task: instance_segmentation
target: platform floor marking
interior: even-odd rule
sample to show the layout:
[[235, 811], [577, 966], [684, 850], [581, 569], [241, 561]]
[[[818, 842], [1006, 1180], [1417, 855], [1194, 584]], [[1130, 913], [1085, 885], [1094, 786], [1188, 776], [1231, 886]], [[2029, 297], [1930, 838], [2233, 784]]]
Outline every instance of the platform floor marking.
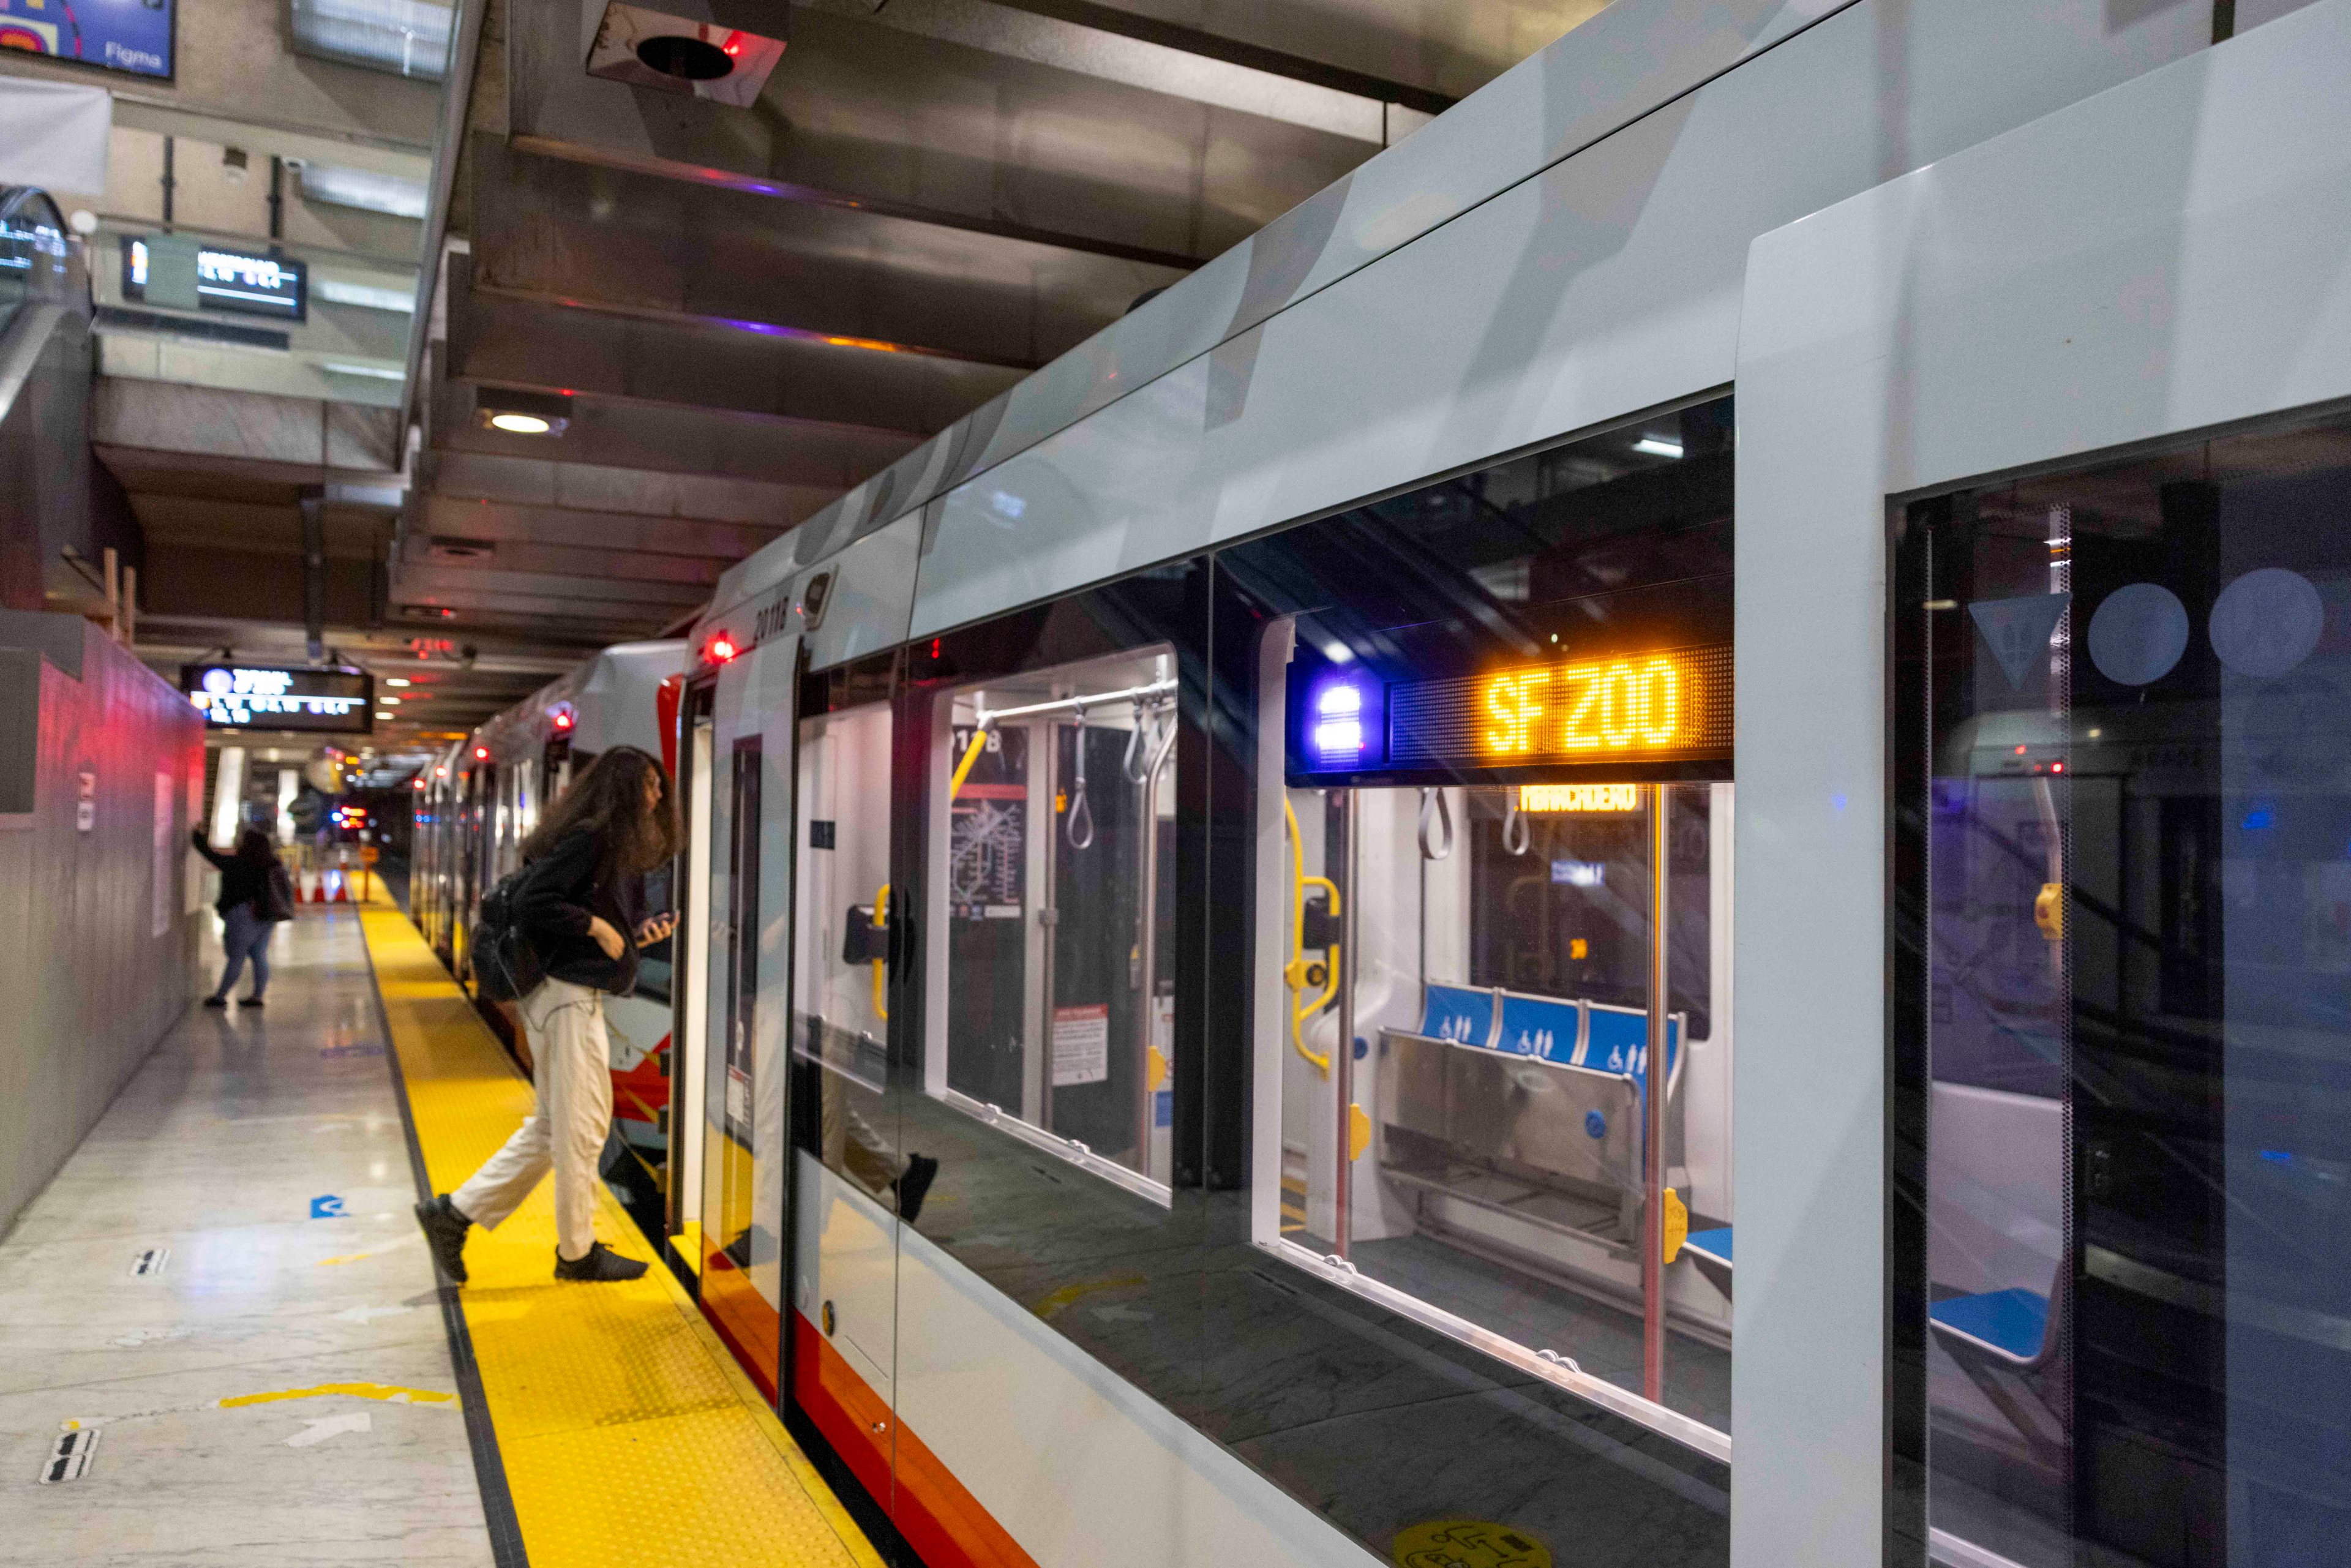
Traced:
[[[554, 1231], [550, 1186], [546, 1184], [496, 1232], [473, 1231], [465, 1255], [471, 1282], [459, 1293], [522, 1537], [534, 1568], [569, 1568], [572, 1563], [703, 1564], [751, 1562], [804, 1568], [883, 1568], [877, 1554], [664, 1267], [631, 1284], [569, 1285], [553, 1281]], [[425, 1166], [437, 1191], [455, 1187], [517, 1127], [532, 1104], [531, 1091], [410, 924], [395, 912], [371, 905], [361, 915]], [[617, 1202], [600, 1186], [595, 1228], [609, 1247], [643, 1260], [649, 1250]]]
[[347, 1382], [222, 1397], [217, 1403], [218, 1408], [230, 1409], [285, 1401], [336, 1396], [346, 1396], [400, 1404], [455, 1406], [458, 1398], [454, 1393], [405, 1387], [369, 1382]]

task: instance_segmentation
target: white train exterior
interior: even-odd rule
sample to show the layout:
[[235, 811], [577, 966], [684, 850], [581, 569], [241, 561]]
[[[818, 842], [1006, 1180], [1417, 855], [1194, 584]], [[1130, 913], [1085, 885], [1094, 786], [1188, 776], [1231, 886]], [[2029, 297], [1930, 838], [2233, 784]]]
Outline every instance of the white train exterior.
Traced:
[[2340, 975], [2351, 969], [2343, 733], [2351, 381], [2351, 1], [2237, 6], [2224, 43], [2210, 6], [2082, 0], [1625, 0], [734, 570], [690, 640], [676, 748], [686, 806], [668, 1227], [714, 1322], [930, 1563], [2314, 1563], [2341, 1550], [2351, 1311]]

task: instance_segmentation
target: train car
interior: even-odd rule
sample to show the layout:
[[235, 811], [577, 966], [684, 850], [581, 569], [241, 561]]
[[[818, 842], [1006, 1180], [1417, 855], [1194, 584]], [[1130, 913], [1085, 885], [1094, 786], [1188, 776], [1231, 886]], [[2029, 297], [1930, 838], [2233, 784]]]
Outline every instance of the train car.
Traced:
[[[470, 995], [475, 988], [465, 945], [481, 896], [520, 864], [519, 846], [578, 769], [614, 745], [634, 746], [674, 763], [675, 708], [686, 643], [673, 639], [620, 644], [605, 650], [477, 728], [437, 758], [422, 778], [412, 909], [423, 933]], [[670, 944], [665, 940], [643, 951], [635, 993], [611, 1000], [605, 1011], [612, 1060], [614, 1125], [630, 1164], [611, 1175], [651, 1230], [660, 1229], [667, 1167], [671, 1016]], [[475, 997], [475, 1004], [528, 1066], [528, 1049], [515, 1008]], [[665, 867], [647, 877], [646, 908], [658, 912], [672, 906], [671, 871]]]
[[1617, 5], [730, 572], [692, 639], [677, 749], [690, 832], [681, 870], [671, 1231], [709, 1317], [802, 1431], [821, 1438], [930, 1565], [1318, 1564], [2295, 1564], [2334, 1561], [2351, 1519], [2351, 0], [2232, 10], [2079, 0]]

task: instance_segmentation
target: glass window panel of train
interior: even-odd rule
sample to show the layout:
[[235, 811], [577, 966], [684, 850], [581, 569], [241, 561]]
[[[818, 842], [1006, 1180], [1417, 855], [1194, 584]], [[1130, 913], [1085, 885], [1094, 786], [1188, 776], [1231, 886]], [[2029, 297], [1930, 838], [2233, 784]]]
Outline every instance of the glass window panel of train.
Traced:
[[895, 1151], [887, 1101], [891, 921], [898, 904], [891, 885], [892, 720], [886, 668], [862, 692], [820, 675], [808, 684], [820, 690], [839, 686], [848, 700], [799, 719], [797, 749], [797, 837], [791, 1043], [796, 1057], [816, 1069], [815, 1148], [810, 1152], [885, 1208], [893, 1207], [892, 1187], [904, 1164]]
[[1273, 621], [1259, 674], [1256, 1241], [1432, 1326], [1679, 1434], [1729, 1428], [1732, 1042], [1729, 991], [1732, 554], [1730, 406], [1727, 398], [1495, 466], [1219, 554], [1220, 568]]
[[945, 688], [933, 701], [934, 725], [946, 727], [935, 759], [944, 769], [946, 879], [933, 895], [934, 928], [946, 931], [943, 1051], [925, 1055], [928, 1093], [987, 1120], [1009, 1119], [1022, 1136], [1167, 1204], [1172, 1168], [1177, 685], [1173, 645], [1160, 644]]
[[1923, 1298], [1928, 1516], [1934, 1531], [2029, 1568], [2097, 1563], [2283, 1564], [2339, 1561], [2351, 1523], [2351, 422], [2227, 438], [1911, 506], [1897, 550], [1898, 737], [1911, 736], [1896, 838], [1928, 936], [1907, 972], [1907, 1124], [1925, 1128]]

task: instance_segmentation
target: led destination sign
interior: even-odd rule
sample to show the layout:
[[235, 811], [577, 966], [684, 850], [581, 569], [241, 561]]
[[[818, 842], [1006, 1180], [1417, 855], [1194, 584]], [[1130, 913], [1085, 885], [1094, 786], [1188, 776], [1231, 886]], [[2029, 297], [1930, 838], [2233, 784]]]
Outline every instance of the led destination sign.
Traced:
[[[1446, 678], [1384, 682], [1353, 662], [1329, 667], [1293, 688], [1293, 745], [1302, 771], [1326, 773], [1540, 767], [1641, 767], [1729, 761], [1732, 749], [1732, 651], [1728, 644], [1596, 656], [1583, 653], [1550, 663], [1515, 664]], [[1524, 809], [1560, 810], [1626, 810], [1630, 807], [1599, 803], [1605, 786], [1561, 785]]]
[[171, 308], [227, 311], [299, 323], [307, 319], [307, 264], [292, 258], [201, 244], [183, 235], [124, 236], [121, 290], [126, 299]]
[[204, 714], [208, 728], [293, 731], [365, 735], [372, 732], [372, 678], [363, 672], [215, 664], [183, 665], [183, 686], [192, 703]]

